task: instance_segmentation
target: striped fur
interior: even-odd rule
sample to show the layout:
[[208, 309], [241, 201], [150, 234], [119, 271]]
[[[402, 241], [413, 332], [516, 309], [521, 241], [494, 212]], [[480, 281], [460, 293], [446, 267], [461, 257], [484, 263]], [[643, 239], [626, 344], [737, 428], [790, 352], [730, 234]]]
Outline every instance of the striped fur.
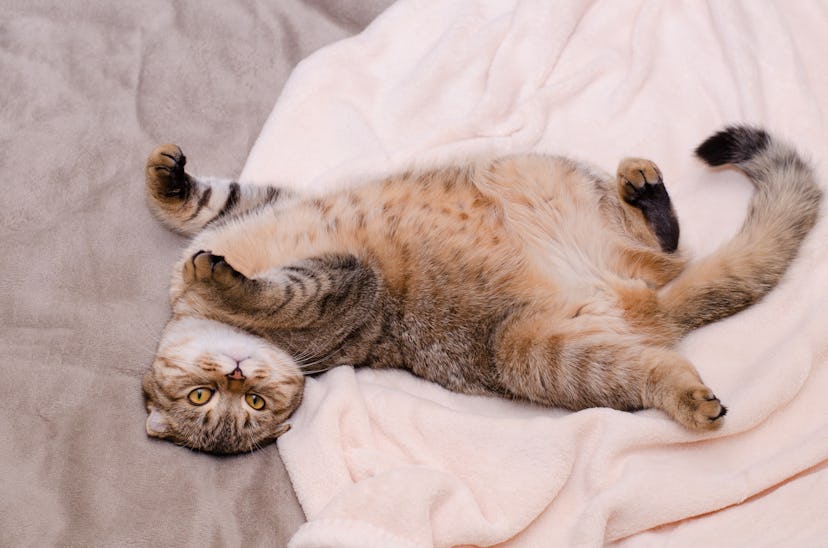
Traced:
[[170, 228], [187, 235], [194, 235], [206, 226], [223, 218], [228, 218], [289, 197], [291, 193], [279, 187], [267, 186], [241, 185], [237, 182], [211, 178], [196, 178], [185, 172], [186, 158], [178, 146], [167, 144], [156, 149], [147, 164], [146, 169], [147, 194], [149, 203], [160, 220]]
[[[757, 129], [736, 126], [714, 136], [700, 146], [697, 154], [711, 165], [735, 162], [757, 186], [743, 229], [717, 253], [690, 264], [677, 250], [679, 226], [659, 168], [647, 159], [622, 160], [614, 178], [567, 159], [535, 155], [476, 159], [461, 165], [415, 170], [322, 197], [299, 197], [273, 187], [257, 187], [192, 177], [184, 171], [186, 160], [178, 147], [165, 145], [155, 150], [147, 162], [147, 189], [151, 205], [164, 223], [195, 238], [174, 270], [170, 293], [173, 313], [144, 384], [148, 410], [147, 433], [198, 449], [216, 452], [248, 451], [276, 437], [301, 399], [303, 376], [343, 364], [374, 367], [401, 367], [458, 392], [496, 395], [574, 409], [603, 406], [624, 410], [656, 407], [690, 429], [706, 430], [720, 427], [726, 410], [692, 365], [670, 348], [687, 331], [735, 313], [758, 300], [778, 283], [817, 218], [821, 196], [810, 169], [794, 150]], [[196, 406], [186, 396], [198, 387], [211, 390], [212, 399]], [[244, 397], [253, 394], [267, 402], [261, 410], [245, 407]]]

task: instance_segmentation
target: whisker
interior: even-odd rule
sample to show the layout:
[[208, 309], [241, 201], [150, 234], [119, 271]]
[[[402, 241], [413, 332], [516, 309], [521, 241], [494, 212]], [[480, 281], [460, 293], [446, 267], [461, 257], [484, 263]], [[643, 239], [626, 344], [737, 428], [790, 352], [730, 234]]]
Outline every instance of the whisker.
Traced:
[[305, 368], [314, 366], [324, 362], [332, 357], [340, 348], [338, 348], [316, 359], [309, 361], [302, 361], [296, 360], [300, 368]]
[[302, 371], [303, 376], [307, 377], [324, 373], [340, 366], [339, 364], [335, 364], [325, 368], [320, 369], [316, 369], [312, 371]]

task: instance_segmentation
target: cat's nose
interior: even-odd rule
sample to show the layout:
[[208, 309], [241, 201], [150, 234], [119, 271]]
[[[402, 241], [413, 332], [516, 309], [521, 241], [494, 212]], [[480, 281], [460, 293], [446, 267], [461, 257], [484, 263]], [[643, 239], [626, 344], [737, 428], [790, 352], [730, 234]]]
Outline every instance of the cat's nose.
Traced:
[[232, 372], [227, 374], [226, 377], [230, 380], [244, 381], [246, 378], [241, 369], [238, 362], [236, 368]]

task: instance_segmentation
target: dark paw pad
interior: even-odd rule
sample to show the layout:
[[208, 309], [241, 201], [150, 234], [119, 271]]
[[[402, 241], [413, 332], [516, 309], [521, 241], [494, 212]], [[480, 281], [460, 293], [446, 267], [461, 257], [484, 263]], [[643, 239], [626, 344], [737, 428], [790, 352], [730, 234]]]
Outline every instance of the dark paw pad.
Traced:
[[146, 181], [152, 195], [161, 200], [186, 200], [193, 187], [185, 170], [186, 158], [178, 146], [170, 144], [160, 146], [153, 150], [147, 161], [146, 168]]
[[662, 201], [666, 198], [669, 204], [669, 197], [664, 186], [661, 172], [655, 164], [648, 160], [633, 158], [629, 158], [622, 161], [618, 169], [618, 175], [619, 192], [624, 200], [631, 205], [638, 207], [642, 204]]
[[662, 250], [671, 253], [677, 249], [679, 236], [679, 226], [667, 191], [660, 171], [654, 163], [648, 160], [633, 158], [622, 160], [619, 166], [617, 175], [618, 192], [622, 199], [628, 204], [641, 210], [648, 224], [658, 240]]
[[212, 283], [221, 286], [231, 286], [240, 283], [246, 279], [244, 275], [240, 273], [236, 270], [227, 262], [223, 256], [215, 255], [207, 251], [201, 250], [194, 254], [190, 260], [185, 263], [184, 270], [184, 278], [191, 282]]

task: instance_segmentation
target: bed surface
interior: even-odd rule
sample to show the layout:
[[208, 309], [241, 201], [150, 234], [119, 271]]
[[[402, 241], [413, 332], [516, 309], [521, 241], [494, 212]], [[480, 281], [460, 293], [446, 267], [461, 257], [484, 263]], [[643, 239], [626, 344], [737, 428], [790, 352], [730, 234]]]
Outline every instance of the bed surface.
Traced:
[[389, 2], [385, 0], [229, 1], [135, 2], [6, 2], [0, 10], [0, 157], [3, 190], [0, 194], [0, 250], [4, 259], [0, 274], [0, 369], [0, 546], [283, 545], [304, 519], [274, 444], [253, 455], [225, 459], [199, 454], [146, 438], [140, 382], [168, 313], [166, 290], [171, 266], [186, 242], [158, 225], [144, 204], [143, 167], [147, 154], [157, 144], [174, 141], [183, 147], [195, 171], [236, 177], [281, 88], [295, 64], [319, 47], [361, 31]]

